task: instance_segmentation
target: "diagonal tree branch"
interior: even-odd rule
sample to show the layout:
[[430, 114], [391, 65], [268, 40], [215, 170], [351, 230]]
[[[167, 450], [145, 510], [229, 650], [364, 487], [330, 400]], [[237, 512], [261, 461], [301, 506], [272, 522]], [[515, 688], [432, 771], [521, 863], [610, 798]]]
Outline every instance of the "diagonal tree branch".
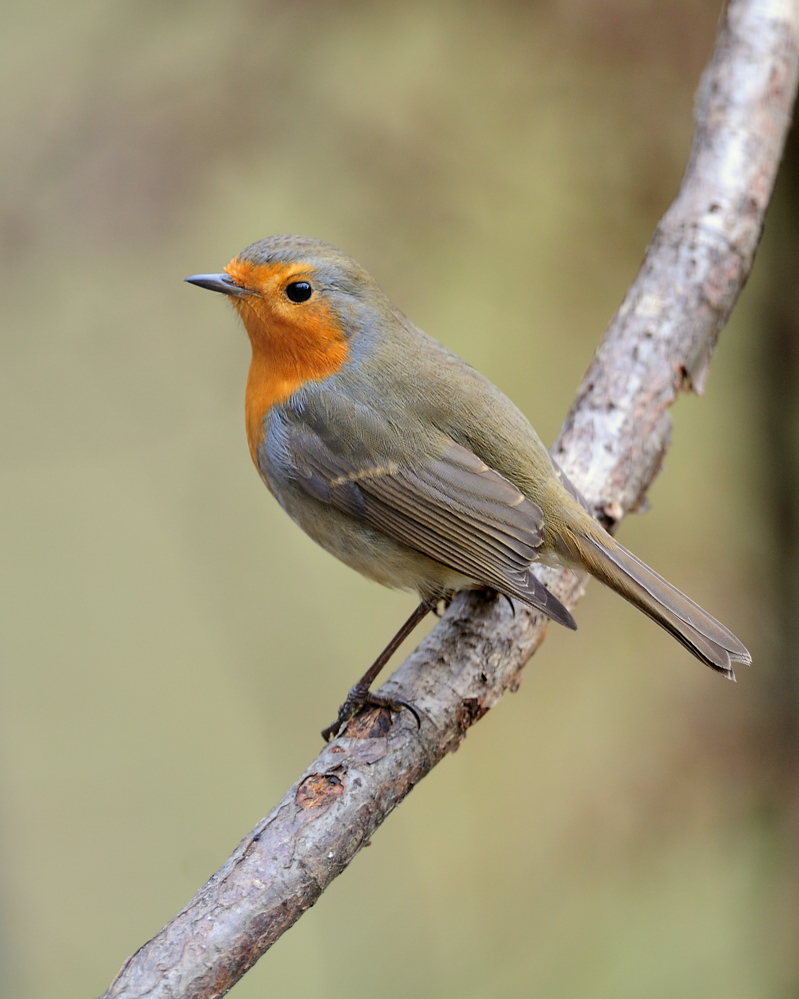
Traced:
[[[689, 162], [678, 195], [657, 228], [640, 271], [598, 349], [555, 447], [554, 456], [609, 528], [640, 501], [659, 468], [671, 434], [668, 410], [682, 387], [702, 391], [714, 345], [750, 272], [790, 119], [799, 68], [799, 0], [730, 0], [722, 17], [714, 51], [698, 91], [694, 139]], [[460, 593], [440, 623], [382, 689], [414, 702], [425, 713], [420, 733], [408, 714], [369, 710], [352, 721], [342, 737], [328, 745], [269, 815], [241, 843], [226, 863], [162, 931], [129, 958], [102, 999], [207, 999], [225, 994], [287, 928], [309, 908], [413, 787], [463, 738], [468, 728], [518, 683], [521, 669], [545, 637], [546, 621], [526, 608], [474, 593]], [[583, 592], [584, 580], [569, 571], [541, 569], [541, 578], [569, 608]]]

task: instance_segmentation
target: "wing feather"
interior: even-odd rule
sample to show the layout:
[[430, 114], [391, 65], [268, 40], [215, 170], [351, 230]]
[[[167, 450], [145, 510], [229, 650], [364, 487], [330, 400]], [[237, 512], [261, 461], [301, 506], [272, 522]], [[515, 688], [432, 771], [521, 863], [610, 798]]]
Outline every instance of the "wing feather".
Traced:
[[543, 538], [543, 511], [510, 482], [461, 445], [451, 441], [441, 456], [410, 466], [391, 461], [358, 467], [330, 448], [318, 435], [296, 424], [292, 427], [290, 453], [301, 484], [311, 495], [369, 523], [403, 543], [474, 580], [527, 602], [566, 626], [577, 627], [569, 613], [529, 570]]

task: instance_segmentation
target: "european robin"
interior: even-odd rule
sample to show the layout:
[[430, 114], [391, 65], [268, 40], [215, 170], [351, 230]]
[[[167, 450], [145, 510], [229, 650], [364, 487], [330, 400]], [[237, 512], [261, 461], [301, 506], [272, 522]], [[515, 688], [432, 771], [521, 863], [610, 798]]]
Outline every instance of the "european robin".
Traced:
[[420, 605], [392, 643], [353, 689], [324, 737], [334, 735], [361, 704], [372, 703], [414, 709], [411, 705], [372, 694], [368, 687], [395, 648], [435, 603], [464, 588], [488, 588], [526, 603], [569, 628], [577, 627], [570, 613], [530, 571], [535, 561], [588, 572], [643, 611], [707, 665], [734, 680], [732, 662], [751, 663], [750, 653], [729, 630], [624, 548], [593, 518], [576, 489], [566, 479], [521, 411], [489, 380], [415, 326], [389, 300], [371, 276], [356, 261], [330, 245], [302, 236], [275, 236], [247, 246], [221, 273], [190, 276], [188, 282], [227, 295], [244, 323], [253, 349], [244, 402], [250, 454], [262, 479], [289, 516], [322, 547], [364, 575], [387, 586], [418, 591]]

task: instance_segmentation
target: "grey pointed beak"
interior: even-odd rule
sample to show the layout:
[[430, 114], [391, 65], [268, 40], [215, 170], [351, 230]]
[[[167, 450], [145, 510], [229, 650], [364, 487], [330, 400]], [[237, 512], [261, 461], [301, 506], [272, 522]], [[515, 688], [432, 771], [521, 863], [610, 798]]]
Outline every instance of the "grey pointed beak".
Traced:
[[254, 293], [236, 284], [227, 273], [217, 273], [215, 274], [198, 274], [187, 277], [185, 281], [206, 289], [226, 294], [231, 296], [238, 297], [254, 294]]

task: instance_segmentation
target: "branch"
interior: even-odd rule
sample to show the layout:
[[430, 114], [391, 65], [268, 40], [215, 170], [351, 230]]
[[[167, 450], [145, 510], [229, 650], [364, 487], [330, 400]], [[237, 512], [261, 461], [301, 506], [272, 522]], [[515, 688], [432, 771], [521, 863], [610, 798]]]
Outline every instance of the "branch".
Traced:
[[[799, 0], [731, 0], [722, 17], [715, 48], [698, 90], [695, 130], [689, 162], [678, 195], [657, 228], [640, 271], [598, 349], [554, 449], [554, 456], [609, 528], [639, 502], [659, 469], [671, 433], [668, 409], [684, 386], [702, 391], [714, 345], [751, 270], [791, 113], [799, 64]], [[102, 999], [207, 999], [225, 994], [258, 959], [318, 898], [419, 780], [463, 739], [468, 728], [519, 683], [520, 671], [544, 638], [548, 622], [525, 607], [475, 593], [460, 593], [436, 628], [382, 689], [413, 702], [424, 714], [420, 733], [409, 714], [370, 709], [352, 721], [343, 736], [326, 747], [270, 814], [246, 837], [225, 864], [174, 919], [126, 962]], [[583, 592], [584, 579], [566, 570], [541, 569], [541, 579], [570, 608]]]

